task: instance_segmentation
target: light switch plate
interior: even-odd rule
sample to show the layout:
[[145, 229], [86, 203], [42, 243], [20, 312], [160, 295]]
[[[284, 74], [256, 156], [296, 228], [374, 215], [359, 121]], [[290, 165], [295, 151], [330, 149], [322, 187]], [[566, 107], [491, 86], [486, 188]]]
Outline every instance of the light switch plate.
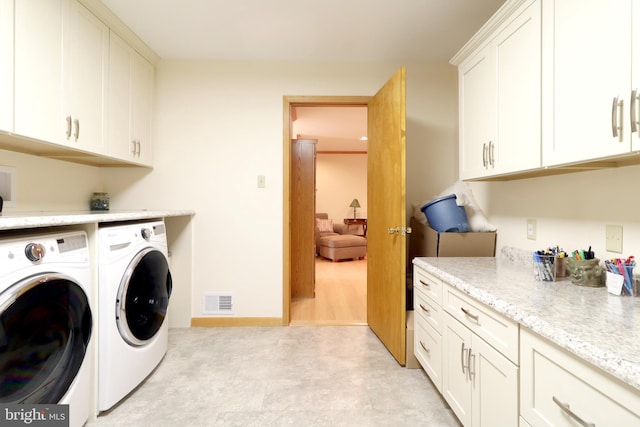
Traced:
[[621, 253], [623, 252], [623, 227], [619, 225], [606, 225], [606, 250], [610, 252]]
[[534, 219], [527, 219], [527, 239], [532, 240], [536, 240], [537, 228], [536, 220]]
[[261, 175], [260, 174], [257, 178], [257, 187], [260, 188], [265, 188], [266, 186], [266, 180], [265, 176]]

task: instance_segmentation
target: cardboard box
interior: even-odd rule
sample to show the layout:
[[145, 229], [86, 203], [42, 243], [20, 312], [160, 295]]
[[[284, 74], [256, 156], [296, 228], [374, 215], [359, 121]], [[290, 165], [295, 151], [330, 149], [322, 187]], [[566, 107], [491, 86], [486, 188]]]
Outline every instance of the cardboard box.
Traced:
[[412, 230], [410, 237], [409, 262], [415, 257], [491, 257], [495, 256], [496, 232], [467, 232], [463, 233], [451, 232], [445, 232], [439, 233], [428, 226], [412, 217], [410, 222]]
[[414, 311], [406, 311], [406, 356], [405, 367], [412, 369], [418, 368], [422, 368], [414, 354]]

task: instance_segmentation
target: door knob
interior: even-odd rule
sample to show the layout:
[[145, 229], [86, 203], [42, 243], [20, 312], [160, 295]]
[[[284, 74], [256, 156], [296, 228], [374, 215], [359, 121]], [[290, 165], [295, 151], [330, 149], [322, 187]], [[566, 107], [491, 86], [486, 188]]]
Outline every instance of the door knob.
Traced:
[[406, 227], [402, 227], [388, 228], [388, 234], [400, 234], [405, 235], [413, 233], [411, 227]]
[[396, 228], [388, 228], [388, 234], [398, 234], [400, 231], [399, 227], [394, 227]]

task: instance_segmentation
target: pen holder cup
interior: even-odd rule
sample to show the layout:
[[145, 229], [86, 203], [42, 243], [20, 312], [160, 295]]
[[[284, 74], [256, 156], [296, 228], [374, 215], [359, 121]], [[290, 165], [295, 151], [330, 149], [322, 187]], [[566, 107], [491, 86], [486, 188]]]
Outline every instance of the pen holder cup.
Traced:
[[576, 285], [592, 287], [601, 287], [605, 285], [605, 271], [600, 265], [600, 260], [596, 258], [587, 260], [581, 260], [573, 258], [569, 258], [567, 262], [567, 269], [571, 282]]
[[540, 281], [552, 282], [556, 280], [558, 263], [556, 262], [559, 258], [554, 255], [543, 255], [533, 254], [533, 269], [534, 279]]

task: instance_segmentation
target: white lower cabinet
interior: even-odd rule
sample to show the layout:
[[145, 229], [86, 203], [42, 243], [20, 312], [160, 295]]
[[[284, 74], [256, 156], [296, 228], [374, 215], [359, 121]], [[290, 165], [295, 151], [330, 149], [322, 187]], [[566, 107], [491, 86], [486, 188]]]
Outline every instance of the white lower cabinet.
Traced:
[[13, 1], [9, 0], [0, 0], [0, 92], [3, 96], [0, 96], [0, 131], [13, 132], [13, 104], [14, 100], [13, 93], [13, 58], [14, 54], [13, 45]]
[[445, 399], [464, 426], [516, 426], [518, 422], [518, 367], [492, 347], [447, 313], [444, 319], [443, 344], [443, 358], [442, 392]]
[[523, 328], [521, 332], [521, 355], [520, 404], [521, 417], [532, 427], [545, 426], [573, 427], [578, 426], [640, 426], [640, 395], [628, 386]]

